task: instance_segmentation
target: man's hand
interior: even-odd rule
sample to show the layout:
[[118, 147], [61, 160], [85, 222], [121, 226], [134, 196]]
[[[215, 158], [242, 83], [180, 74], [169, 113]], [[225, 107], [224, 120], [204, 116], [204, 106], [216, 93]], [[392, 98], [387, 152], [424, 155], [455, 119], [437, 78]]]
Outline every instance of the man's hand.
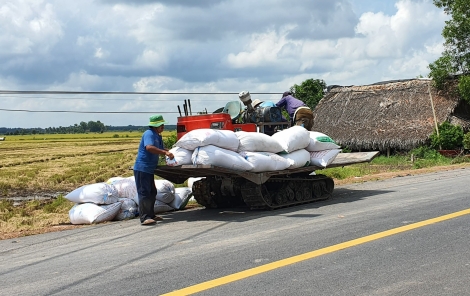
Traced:
[[169, 157], [171, 160], [175, 158], [174, 157], [173, 153], [172, 153], [168, 151], [166, 151], [165, 154], [165, 156]]

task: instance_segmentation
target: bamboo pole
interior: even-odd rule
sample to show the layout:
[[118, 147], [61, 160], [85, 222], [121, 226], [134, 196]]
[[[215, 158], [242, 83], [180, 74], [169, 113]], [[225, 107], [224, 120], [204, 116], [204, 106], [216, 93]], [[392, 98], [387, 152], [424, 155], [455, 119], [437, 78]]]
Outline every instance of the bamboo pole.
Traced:
[[[433, 100], [431, 92], [431, 87], [430, 89], [431, 83], [431, 81], [428, 85], [428, 91], [430, 99], [432, 109], [434, 120], [435, 127], [438, 138], [439, 138], [439, 133], [437, 120], [434, 107]], [[440, 147], [439, 147], [440, 149], [442, 148]]]

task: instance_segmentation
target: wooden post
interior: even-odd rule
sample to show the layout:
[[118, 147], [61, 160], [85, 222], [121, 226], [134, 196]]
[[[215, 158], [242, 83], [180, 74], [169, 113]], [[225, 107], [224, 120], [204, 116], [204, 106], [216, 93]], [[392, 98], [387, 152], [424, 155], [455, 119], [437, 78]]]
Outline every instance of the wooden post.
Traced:
[[[439, 133], [437, 120], [434, 107], [431, 91], [430, 87], [431, 85], [431, 81], [428, 85], [428, 91], [431, 103], [432, 110], [433, 114], [435, 127], [438, 138], [439, 138]], [[440, 149], [442, 148], [440, 147], [439, 147]]]

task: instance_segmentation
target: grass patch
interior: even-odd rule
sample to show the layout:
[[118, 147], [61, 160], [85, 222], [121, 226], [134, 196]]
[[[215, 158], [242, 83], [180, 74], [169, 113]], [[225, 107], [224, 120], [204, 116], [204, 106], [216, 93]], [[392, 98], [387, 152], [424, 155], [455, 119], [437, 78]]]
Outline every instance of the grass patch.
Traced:
[[67, 213], [68, 215], [68, 212], [74, 204], [61, 195], [60, 195], [50, 203], [44, 205], [43, 209], [45, 213]]
[[62, 197], [52, 200], [35, 200], [29, 201], [20, 205], [15, 205], [12, 201], [2, 200], [0, 202], [0, 239], [27, 235], [48, 232], [59, 226], [67, 225], [71, 226], [68, 214], [68, 212], [73, 205], [73, 203]]

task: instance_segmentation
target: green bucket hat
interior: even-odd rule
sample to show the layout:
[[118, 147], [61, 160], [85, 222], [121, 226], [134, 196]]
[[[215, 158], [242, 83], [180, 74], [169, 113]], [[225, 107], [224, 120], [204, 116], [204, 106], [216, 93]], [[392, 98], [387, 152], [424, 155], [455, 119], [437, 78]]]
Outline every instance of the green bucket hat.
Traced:
[[148, 126], [158, 127], [164, 124], [168, 124], [167, 123], [163, 118], [162, 115], [156, 114], [158, 115], [153, 115], [150, 117]]

